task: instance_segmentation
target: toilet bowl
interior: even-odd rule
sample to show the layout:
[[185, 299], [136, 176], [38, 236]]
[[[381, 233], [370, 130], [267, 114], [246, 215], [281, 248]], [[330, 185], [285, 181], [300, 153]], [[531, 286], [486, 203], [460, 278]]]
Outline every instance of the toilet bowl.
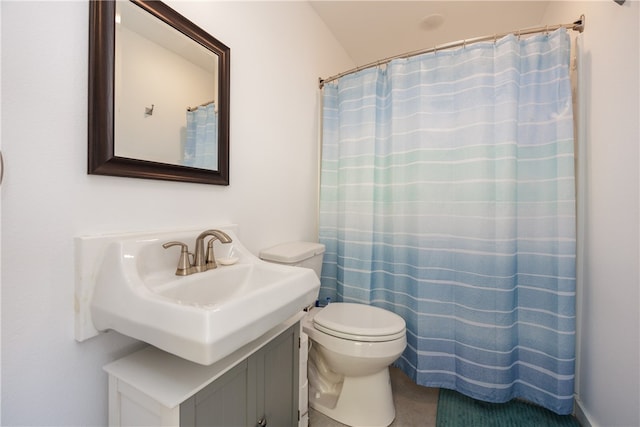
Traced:
[[406, 324], [400, 316], [380, 308], [361, 304], [345, 303], [333, 303], [323, 308], [315, 308], [310, 311], [303, 324], [303, 330], [309, 337], [311, 344], [308, 363], [309, 391], [309, 403], [311, 407], [331, 418], [349, 426], [389, 426], [395, 417], [395, 408], [393, 402], [388, 366], [398, 358], [406, 347]]

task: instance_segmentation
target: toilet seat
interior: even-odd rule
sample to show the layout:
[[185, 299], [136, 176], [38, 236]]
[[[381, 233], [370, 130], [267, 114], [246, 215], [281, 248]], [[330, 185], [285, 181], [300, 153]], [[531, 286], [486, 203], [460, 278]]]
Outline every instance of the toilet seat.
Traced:
[[405, 337], [406, 333], [406, 324], [403, 318], [396, 314], [380, 308], [363, 304], [345, 303], [332, 303], [321, 310], [314, 316], [313, 321], [315, 329], [336, 337], [355, 341], [372, 342], [379, 342], [390, 341]]

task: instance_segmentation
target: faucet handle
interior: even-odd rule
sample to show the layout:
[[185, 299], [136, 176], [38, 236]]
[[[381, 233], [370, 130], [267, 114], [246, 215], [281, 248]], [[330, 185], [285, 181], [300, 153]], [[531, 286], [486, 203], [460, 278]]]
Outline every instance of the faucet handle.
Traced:
[[176, 270], [175, 274], [179, 276], [185, 276], [194, 273], [195, 269], [189, 259], [189, 255], [193, 255], [188, 252], [188, 245], [178, 241], [171, 241], [161, 245], [166, 249], [173, 246], [181, 246], [181, 251], [177, 269]]

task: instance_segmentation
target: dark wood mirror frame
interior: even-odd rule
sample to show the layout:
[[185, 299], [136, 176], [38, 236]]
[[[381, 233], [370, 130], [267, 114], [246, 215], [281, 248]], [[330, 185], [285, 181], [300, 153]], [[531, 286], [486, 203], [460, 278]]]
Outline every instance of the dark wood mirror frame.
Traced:
[[229, 121], [230, 49], [212, 36], [160, 1], [136, 0], [131, 1], [216, 54], [219, 58], [218, 105], [218, 170], [210, 170], [114, 156], [114, 93], [115, 1], [91, 0], [90, 5], [89, 38], [89, 85], [88, 108], [88, 173], [93, 174], [224, 185], [229, 185]]

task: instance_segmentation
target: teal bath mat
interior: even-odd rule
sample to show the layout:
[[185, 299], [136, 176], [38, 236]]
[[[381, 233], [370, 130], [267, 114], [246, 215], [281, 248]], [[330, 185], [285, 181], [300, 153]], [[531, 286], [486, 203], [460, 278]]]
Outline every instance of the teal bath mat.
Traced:
[[546, 409], [523, 401], [515, 400], [505, 403], [487, 403], [470, 398], [452, 390], [440, 389], [438, 402], [436, 426], [441, 427], [564, 427], [579, 427], [580, 425], [574, 417], [569, 415], [563, 416], [558, 415]]

